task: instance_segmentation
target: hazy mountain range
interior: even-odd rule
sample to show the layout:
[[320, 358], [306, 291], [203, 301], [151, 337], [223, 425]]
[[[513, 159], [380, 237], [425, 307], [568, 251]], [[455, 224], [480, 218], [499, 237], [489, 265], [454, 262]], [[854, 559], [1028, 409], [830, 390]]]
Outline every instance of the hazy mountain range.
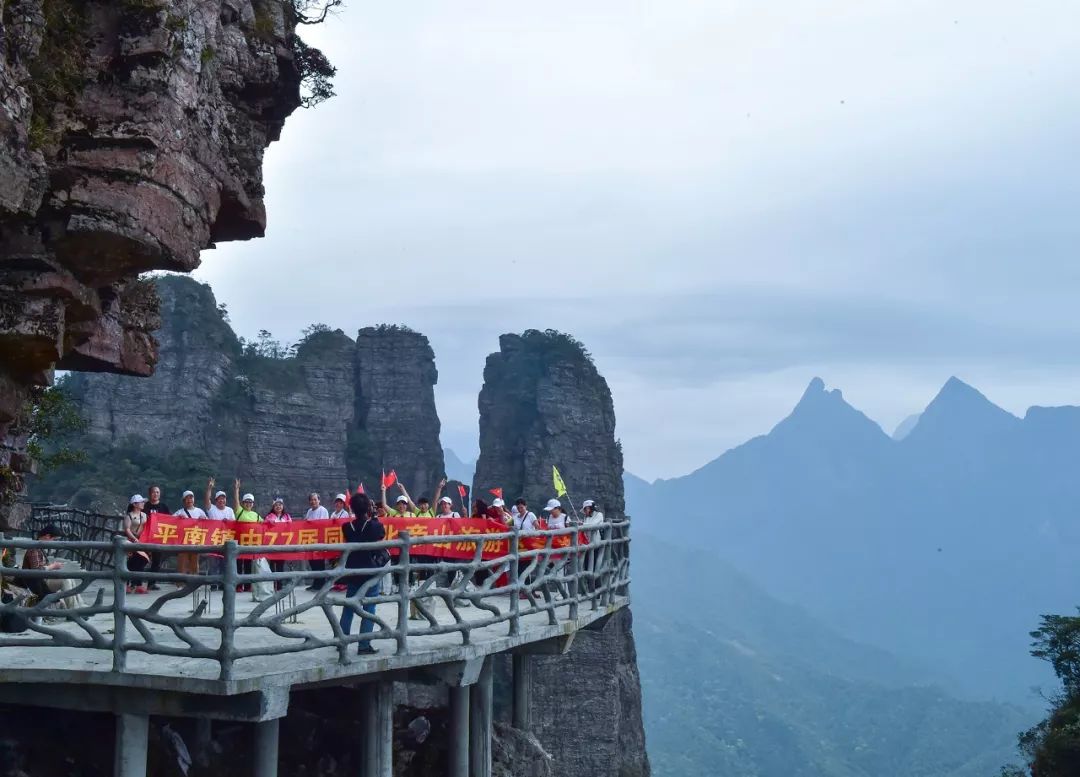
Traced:
[[633, 553], [635, 631], [642, 684], [648, 747], [655, 777], [990, 777], [1015, 758], [1016, 733], [1031, 723], [1031, 716], [1015, 707], [992, 702], [962, 701], [926, 681], [921, 669], [883, 651], [845, 639], [800, 608], [777, 601], [705, 547], [690, 550], [638, 532]]
[[768, 433], [731, 450], [688, 476], [649, 484], [627, 475], [627, 499], [641, 547], [643, 534], [707, 547], [778, 599], [797, 605], [844, 636], [891, 651], [969, 698], [1000, 698], [1038, 710], [1043, 705], [1031, 686], [1052, 687], [1049, 669], [1028, 656], [1028, 634], [1042, 612], [1068, 612], [1077, 603], [1080, 484], [1074, 474], [1080, 451], [1080, 407], [1031, 408], [1021, 420], [998, 407], [972, 387], [952, 377], [919, 417], [892, 436], [815, 378], [791, 413]]

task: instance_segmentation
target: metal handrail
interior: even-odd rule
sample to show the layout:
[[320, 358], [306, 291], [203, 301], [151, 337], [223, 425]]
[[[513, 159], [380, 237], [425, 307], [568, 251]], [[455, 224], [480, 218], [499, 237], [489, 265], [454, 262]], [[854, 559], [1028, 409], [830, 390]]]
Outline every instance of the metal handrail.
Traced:
[[[331, 569], [240, 574], [237, 558], [282, 552], [282, 546], [241, 546], [233, 539], [222, 545], [187, 546], [133, 543], [121, 534], [106, 540], [47, 541], [15, 538], [0, 541], [12, 549], [35, 549], [109, 559], [102, 567], [59, 571], [4, 568], [6, 599], [0, 605], [0, 615], [26, 618], [28, 630], [18, 634], [0, 634], [0, 651], [4, 646], [82, 648], [112, 651], [112, 671], [127, 672], [127, 655], [134, 652], [216, 661], [221, 681], [234, 678], [234, 662], [255, 657], [336, 648], [340, 663], [350, 663], [349, 647], [368, 639], [393, 639], [397, 655], [412, 652], [411, 641], [447, 634], [458, 634], [462, 644], [471, 644], [475, 630], [506, 623], [508, 636], [521, 635], [526, 617], [541, 615], [546, 626], [578, 620], [581, 609], [601, 610], [617, 604], [626, 595], [629, 582], [629, 521], [614, 521], [593, 526], [540, 531], [415, 537], [403, 530], [392, 541], [304, 545], [304, 551], [341, 553]], [[207, 573], [130, 571], [127, 556], [140, 551], [161, 553], [163, 558], [186, 553], [213, 560]], [[397, 551], [387, 566], [376, 569], [354, 569], [343, 566], [347, 553], [381, 549]], [[262, 582], [274, 582], [276, 589], [248, 613], [237, 613], [238, 587]], [[423, 554], [424, 545], [467, 543], [473, 546], [472, 559], [436, 559]], [[37, 599], [14, 585], [23, 581], [67, 578], [67, 587]], [[129, 598], [126, 587], [134, 580], [179, 586], [144, 600]], [[356, 619], [374, 622], [374, 632], [366, 635], [342, 632], [337, 608], [352, 610]], [[331, 633], [296, 624], [300, 616], [311, 610], [322, 611]], [[359, 577], [369, 580], [353, 597], [334, 591], [331, 586]], [[310, 579], [327, 581], [310, 599], [296, 600], [295, 591]], [[507, 541], [507, 552], [496, 558], [482, 558], [485, 543]], [[396, 590], [366, 597], [375, 579], [390, 578]], [[193, 597], [190, 612], [163, 611], [168, 603]], [[221, 613], [211, 613], [209, 587], [221, 588]], [[396, 611], [368, 614], [364, 605], [396, 604]], [[525, 537], [543, 538], [543, 548], [523, 549], [520, 541]], [[256, 642], [245, 637], [258, 629], [273, 638]], [[464, 618], [461, 609], [473, 606], [480, 617]], [[567, 547], [555, 547], [555, 539], [568, 535], [571, 541]], [[449, 617], [436, 613], [436, 602], [442, 602]], [[111, 623], [91, 620], [100, 615], [111, 615]], [[411, 606], [419, 613], [419, 621], [409, 621]], [[105, 602], [105, 586], [112, 589], [112, 601]], [[92, 592], [90, 605], [79, 600]], [[582, 533], [596, 541], [582, 543]], [[506, 584], [497, 585], [505, 572]]]

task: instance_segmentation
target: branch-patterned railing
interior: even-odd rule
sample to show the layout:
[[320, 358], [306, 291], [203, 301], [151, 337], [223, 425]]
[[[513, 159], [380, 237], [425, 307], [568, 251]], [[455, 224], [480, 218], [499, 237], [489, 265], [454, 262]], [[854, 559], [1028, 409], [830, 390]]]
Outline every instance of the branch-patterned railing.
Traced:
[[[95, 542], [111, 543], [112, 537], [123, 532], [123, 518], [119, 515], [108, 515], [81, 510], [66, 505], [34, 504], [29, 518], [22, 523], [15, 535], [31, 538], [47, 524], [55, 524], [65, 537]], [[104, 549], [96, 548], [86, 549], [75, 547], [64, 548], [62, 556], [79, 562], [84, 569], [93, 570], [112, 568], [111, 546]]]
[[[127, 672], [127, 657], [133, 652], [216, 661], [221, 681], [233, 679], [237, 660], [335, 647], [341, 664], [351, 662], [350, 648], [362, 640], [392, 640], [397, 655], [424, 648], [423, 638], [453, 634], [469, 645], [476, 631], [505, 623], [507, 635], [520, 635], [529, 627], [578, 620], [583, 610], [603, 610], [627, 595], [629, 582], [629, 523], [625, 521], [523, 534], [511, 530], [501, 534], [415, 537], [404, 530], [393, 540], [374, 543], [306, 545], [304, 550], [342, 553], [325, 571], [297, 570], [241, 575], [236, 562], [242, 551], [234, 540], [220, 546], [170, 546], [132, 543], [120, 535], [109, 541], [47, 541], [9, 538], [0, 542], [14, 550], [41, 549], [51, 555], [108, 554], [107, 568], [57, 571], [4, 568], [5, 590], [0, 616], [26, 619], [23, 633], [0, 633], [0, 666], [4, 647], [65, 647], [112, 651], [112, 671]], [[178, 553], [196, 553], [211, 571], [202, 575], [128, 570], [129, 552], [160, 552], [167, 558]], [[386, 567], [358, 571], [343, 566], [344, 553], [380, 549], [396, 551]], [[464, 542], [474, 547], [472, 560], [434, 560], [422, 552], [426, 545]], [[358, 574], [376, 576], [382, 581], [379, 595], [366, 597], [370, 583], [349, 598], [332, 586]], [[241, 587], [271, 581], [277, 588], [248, 612], [238, 612]], [[28, 580], [66, 578], [70, 587], [36, 598], [24, 589]], [[375, 625], [372, 634], [344, 633], [339, 622], [344, 607]], [[132, 596], [126, 590], [135, 581], [177, 586], [173, 589]], [[482, 558], [483, 544], [507, 540], [508, 552], [496, 558]], [[327, 581], [310, 599], [295, 595], [308, 580]], [[242, 547], [243, 557], [281, 551], [281, 547]], [[543, 547], [527, 550], [520, 547], [523, 536], [543, 538]], [[570, 536], [569, 547], [552, 547], [556, 537]], [[309, 611], [319, 611], [314, 624], [300, 622]], [[362, 608], [365, 604], [387, 605], [370, 614]], [[462, 612], [472, 606], [471, 618]]]

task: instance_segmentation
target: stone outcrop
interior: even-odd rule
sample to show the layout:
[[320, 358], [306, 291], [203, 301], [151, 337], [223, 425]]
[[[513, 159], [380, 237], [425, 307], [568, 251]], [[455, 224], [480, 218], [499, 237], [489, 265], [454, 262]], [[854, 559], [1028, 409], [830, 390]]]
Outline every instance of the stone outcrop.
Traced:
[[73, 393], [78, 399], [81, 411], [89, 422], [91, 436], [113, 442], [134, 437], [156, 447], [174, 446], [200, 450], [209, 447], [212, 428], [208, 423], [217, 397], [229, 381], [240, 352], [239, 341], [222, 318], [213, 294], [208, 287], [178, 276], [157, 278], [150, 290], [161, 298], [162, 325], [157, 334], [160, 357], [153, 376], [138, 380], [114, 374], [74, 374], [71, 380]]
[[[351, 483], [364, 482], [373, 493], [382, 470], [394, 469], [415, 499], [425, 494], [430, 498], [437, 480], [444, 475], [444, 457], [439, 439], [440, 423], [435, 404], [434, 387], [438, 378], [433, 350], [425, 336], [401, 327], [383, 326], [360, 329], [356, 344], [356, 421], [350, 435], [348, 464]], [[387, 494], [391, 501], [397, 495]]]
[[[415, 496], [428, 492], [444, 471], [434, 393], [437, 377], [433, 351], [424, 335], [393, 326], [363, 329], [355, 341], [339, 331], [316, 331], [306, 337], [288, 358], [268, 358], [245, 350], [224, 319], [210, 288], [180, 275], [156, 279], [155, 288], [162, 301], [163, 325], [160, 331], [160, 360], [154, 376], [142, 379], [114, 375], [76, 374], [70, 382], [72, 397], [89, 422], [88, 436], [124, 454], [132, 450], [170, 451], [191, 450], [209, 460], [220, 485], [231, 495], [232, 478], [238, 476], [263, 510], [274, 496], [284, 496], [289, 512], [303, 514], [310, 490], [320, 491], [324, 499], [363, 481], [371, 494], [377, 490], [382, 466], [396, 470]], [[168, 503], [176, 502], [180, 491], [189, 487], [199, 492], [206, 483], [165, 483]], [[121, 491], [144, 489], [146, 484], [128, 483]]]
[[157, 299], [138, 275], [151, 270], [189, 271], [198, 265], [200, 251], [218, 242], [259, 237], [265, 229], [262, 177], [263, 149], [278, 137], [287, 116], [301, 103], [301, 85], [311, 58], [295, 34], [295, 12], [289, 0], [5, 0], [0, 6], [0, 484], [6, 494], [19, 490], [19, 453], [25, 444], [16, 422], [33, 387], [49, 384], [53, 367], [144, 375], [152, 373], [156, 359]]
[[[591, 497], [601, 505], [609, 518], [624, 517], [621, 449], [614, 436], [615, 418], [610, 390], [579, 342], [559, 333], [531, 331], [521, 335], [505, 335], [500, 338], [500, 351], [488, 357], [480, 399], [480, 451], [474, 483], [479, 494], [500, 486], [509, 497], [524, 495], [536, 510], [554, 495], [551, 467], [557, 465], [575, 502]], [[532, 657], [530, 720], [540, 744], [553, 758], [559, 774], [622, 777], [638, 777], [650, 774], [641, 715], [641, 694], [630, 612], [625, 610], [612, 617], [601, 631], [578, 635], [567, 657]]]

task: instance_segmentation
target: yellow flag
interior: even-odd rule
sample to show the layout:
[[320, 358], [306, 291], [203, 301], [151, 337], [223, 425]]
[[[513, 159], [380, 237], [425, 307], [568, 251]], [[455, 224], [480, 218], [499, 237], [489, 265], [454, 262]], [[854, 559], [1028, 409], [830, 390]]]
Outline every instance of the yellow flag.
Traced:
[[567, 489], [562, 477], [558, 471], [557, 467], [553, 466], [553, 482], [557, 497], [567, 494]]

